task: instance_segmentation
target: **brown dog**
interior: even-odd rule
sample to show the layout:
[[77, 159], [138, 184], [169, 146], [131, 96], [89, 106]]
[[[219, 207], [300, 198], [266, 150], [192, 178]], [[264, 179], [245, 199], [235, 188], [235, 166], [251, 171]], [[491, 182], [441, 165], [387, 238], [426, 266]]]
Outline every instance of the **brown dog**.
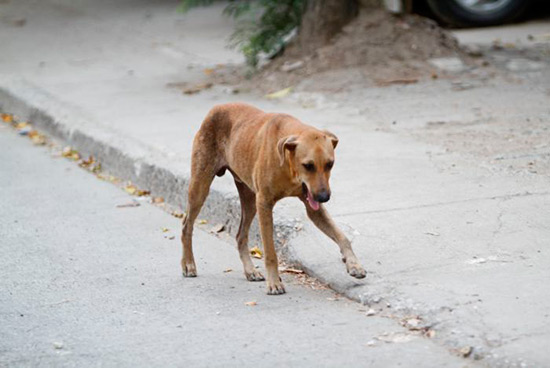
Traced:
[[192, 235], [194, 223], [206, 198], [215, 175], [222, 176], [227, 168], [232, 173], [240, 196], [242, 218], [237, 236], [238, 248], [246, 277], [250, 281], [261, 281], [265, 278], [254, 267], [248, 251], [248, 231], [254, 216], [258, 212], [261, 235], [265, 254], [265, 265], [267, 272], [267, 294], [283, 294], [285, 290], [278, 273], [278, 261], [274, 246], [272, 213], [275, 203], [285, 197], [296, 196], [305, 204], [308, 216], [319, 229], [338, 244], [349, 274], [357, 278], [364, 278], [366, 273], [358, 261], [347, 238], [335, 225], [321, 203], [328, 201], [330, 197], [329, 179], [334, 160], [334, 150], [339, 140], [330, 132], [318, 130], [302, 123], [293, 117], [285, 114], [266, 113], [249, 105], [236, 103], [216, 106], [207, 115], [194, 139], [187, 209], [182, 232], [183, 256], [181, 263], [184, 277], [196, 277], [196, 269], [192, 249]]

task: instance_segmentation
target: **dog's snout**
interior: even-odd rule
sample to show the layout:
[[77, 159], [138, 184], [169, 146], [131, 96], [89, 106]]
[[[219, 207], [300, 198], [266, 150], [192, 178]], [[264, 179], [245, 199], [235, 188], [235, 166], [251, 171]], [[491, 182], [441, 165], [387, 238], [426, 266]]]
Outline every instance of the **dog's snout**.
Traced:
[[331, 191], [323, 190], [316, 194], [314, 199], [319, 202], [322, 203], [329, 201], [331, 193], [329, 192]]

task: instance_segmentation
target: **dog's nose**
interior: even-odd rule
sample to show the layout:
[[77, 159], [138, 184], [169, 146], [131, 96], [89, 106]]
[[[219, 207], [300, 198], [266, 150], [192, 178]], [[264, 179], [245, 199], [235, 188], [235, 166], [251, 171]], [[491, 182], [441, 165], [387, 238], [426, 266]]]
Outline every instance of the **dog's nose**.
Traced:
[[330, 191], [324, 190], [323, 190], [316, 194], [314, 199], [318, 202], [323, 203], [329, 201], [330, 197]]

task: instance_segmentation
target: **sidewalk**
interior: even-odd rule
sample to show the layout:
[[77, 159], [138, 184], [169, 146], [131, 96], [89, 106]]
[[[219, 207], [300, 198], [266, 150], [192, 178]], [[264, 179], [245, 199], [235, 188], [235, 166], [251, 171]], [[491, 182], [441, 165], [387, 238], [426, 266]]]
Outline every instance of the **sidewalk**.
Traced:
[[[543, 142], [513, 156], [493, 156], [512, 141], [493, 145], [500, 128], [538, 120], [548, 122], [550, 114], [547, 86], [550, 68], [520, 71], [508, 79], [445, 80], [377, 89], [358, 89], [333, 95], [298, 92], [282, 100], [271, 101], [251, 94], [231, 94], [218, 85], [189, 97], [167, 84], [200, 82], [206, 69], [243, 60], [240, 55], [223, 48], [232, 23], [220, 16], [221, 7], [198, 9], [185, 16], [175, 12], [176, 2], [122, 1], [115, 7], [65, 6], [53, 1], [31, 7], [23, 2], [3, 4], [0, 22], [0, 109], [18, 114], [85, 153], [94, 153], [108, 170], [166, 198], [169, 203], [183, 206], [192, 138], [208, 110], [217, 103], [245, 101], [266, 110], [289, 113], [320, 128], [331, 129], [340, 139], [332, 182], [333, 196], [327, 208], [353, 240], [354, 248], [369, 274], [363, 282], [347, 277], [336, 247], [307, 221], [299, 202], [284, 199], [276, 210], [276, 237], [287, 259], [298, 264], [336, 290], [373, 307], [404, 316], [417, 315], [437, 331], [434, 340], [452, 350], [473, 346], [473, 356], [483, 357], [489, 365], [549, 365], [546, 349], [550, 342], [550, 296], [543, 289], [549, 278], [550, 188], [545, 171], [528, 171], [528, 161], [547, 166], [550, 147]], [[237, 194], [229, 175], [216, 180], [202, 215], [213, 223], [226, 222], [229, 232], [236, 232], [240, 213]], [[19, 19], [26, 19], [25, 26], [17, 26]], [[465, 126], [472, 135], [463, 135]]]

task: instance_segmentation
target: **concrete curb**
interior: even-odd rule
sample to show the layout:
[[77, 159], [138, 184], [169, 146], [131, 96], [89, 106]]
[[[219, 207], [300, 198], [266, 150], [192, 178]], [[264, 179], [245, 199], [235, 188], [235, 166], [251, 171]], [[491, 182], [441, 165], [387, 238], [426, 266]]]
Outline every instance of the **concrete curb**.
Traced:
[[[124, 137], [96, 120], [84, 111], [60, 101], [45, 91], [25, 81], [0, 80], [0, 110], [16, 115], [19, 119], [27, 121], [39, 130], [60, 141], [75, 148], [84, 155], [93, 155], [101, 164], [105, 171], [122, 179], [131, 181], [141, 188], [149, 190], [156, 196], [162, 196], [167, 204], [185, 210], [189, 175], [185, 163], [179, 162], [150, 147], [128, 137]], [[240, 203], [236, 190], [215, 180], [200, 216], [208, 219], [211, 224], [223, 223], [230, 234], [235, 236], [240, 222]], [[294, 233], [295, 221], [287, 221], [279, 214], [275, 213], [274, 231], [277, 248], [283, 247]], [[258, 226], [255, 220], [250, 231], [251, 244], [260, 240]]]

